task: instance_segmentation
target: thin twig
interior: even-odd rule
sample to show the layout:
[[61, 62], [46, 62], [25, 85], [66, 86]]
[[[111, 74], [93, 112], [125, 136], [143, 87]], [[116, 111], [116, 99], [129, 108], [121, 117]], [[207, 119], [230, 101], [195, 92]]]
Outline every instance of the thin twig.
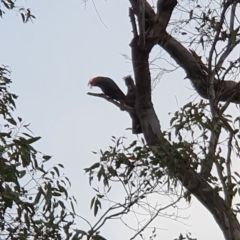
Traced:
[[222, 65], [224, 61], [232, 51], [235, 47], [236, 46], [240, 43], [240, 40], [236, 41], [237, 42], [230, 44], [232, 45], [227, 46], [226, 50], [223, 52], [216, 65], [214, 70], [212, 70], [216, 73], [219, 70]]
[[96, 12], [100, 20], [104, 26], [108, 29], [107, 25], [104, 23], [99, 13], [95, 4], [94, 0], [92, 0], [93, 5]]
[[[231, 34], [234, 29], [234, 22], [236, 9], [237, 1], [235, 1], [232, 5], [232, 7], [230, 17], [230, 27], [229, 31]], [[231, 42], [230, 37], [228, 41], [230, 45], [230, 40]]]
[[[215, 74], [216, 74], [226, 58], [230, 53], [236, 45], [234, 44], [228, 45], [225, 50], [220, 57], [220, 58], [216, 64], [215, 62], [215, 66], [212, 71], [212, 67], [213, 56], [214, 52], [216, 52], [216, 56], [215, 60], [216, 62], [217, 56], [216, 47], [222, 27], [224, 22], [225, 16], [227, 10], [231, 4], [230, 2], [226, 2], [224, 5], [223, 10], [221, 14], [220, 21], [217, 27], [216, 33], [214, 39], [213, 44], [210, 50], [208, 64], [208, 93], [210, 108], [212, 116], [213, 128], [211, 131], [211, 134], [209, 146], [209, 163], [208, 161], [209, 169], [203, 173], [209, 175], [212, 167], [212, 158], [216, 165], [218, 173], [220, 179], [223, 180], [221, 174], [219, 165], [215, 159], [215, 153], [218, 139], [220, 134], [221, 126], [219, 126], [219, 115], [217, 111], [217, 104], [216, 93], [214, 87]], [[226, 188], [223, 181], [221, 181], [223, 185], [223, 188]]]
[[[230, 133], [228, 144], [228, 150], [226, 163], [227, 177], [228, 181], [228, 185], [230, 186], [232, 185], [231, 174], [231, 166], [230, 168], [231, 160], [232, 144], [233, 137], [233, 133]], [[231, 206], [231, 202], [230, 205], [228, 206]]]
[[159, 209], [149, 221], [139, 230], [141, 231], [139, 231], [131, 238], [129, 239], [132, 240], [137, 236], [143, 231], [144, 231], [149, 224], [158, 216], [159, 212], [164, 210], [170, 207], [171, 206], [175, 205], [181, 198], [180, 196], [176, 201], [164, 207]]
[[[217, 30], [212, 46], [210, 50], [209, 57], [208, 66], [209, 74], [209, 80], [212, 80], [212, 84], [213, 82], [213, 78], [215, 74], [216, 73], [212, 71], [212, 61], [213, 53], [216, 48], [216, 45], [219, 39], [219, 35], [221, 31], [222, 26], [225, 18], [225, 14], [227, 10], [230, 5], [230, 3], [226, 3], [224, 6], [223, 10], [221, 14], [220, 22], [219, 22]], [[212, 79], [210, 79], [211, 76]]]
[[85, 221], [86, 221], [86, 222], [89, 226], [91, 230], [92, 228], [92, 227], [89, 221], [83, 217], [75, 213], [75, 217], [76, 216], [80, 218]]
[[216, 114], [216, 112], [214, 108], [215, 93], [214, 86], [214, 78], [216, 71], [217, 68], [215, 67], [212, 71], [212, 66], [213, 54], [216, 49], [216, 46], [219, 39], [219, 37], [223, 23], [224, 23], [225, 15], [225, 14], [227, 10], [230, 5], [228, 2], [224, 4], [223, 10], [221, 14], [220, 21], [217, 28], [217, 32], [216, 32], [212, 46], [210, 50], [208, 64], [208, 92], [210, 103], [211, 112], [213, 116], [213, 117], [217, 117]]
[[97, 229], [101, 228], [96, 226], [99, 224], [100, 224], [101, 227], [102, 223], [101, 225], [100, 223], [110, 211], [120, 208], [120, 206], [115, 206], [117, 205], [110, 207], [109, 209], [105, 211], [105, 212], [95, 224], [92, 228], [93, 230], [97, 231]]
[[236, 59], [235, 61], [231, 62], [230, 61], [230, 66], [228, 67], [224, 73], [223, 78], [222, 76], [222, 80], [225, 80], [225, 78], [228, 73], [234, 66], [234, 65], [240, 61], [240, 58]]
[[[130, 208], [131, 206], [127, 207], [125, 207], [125, 209], [124, 210], [111, 215], [104, 218], [102, 223], [100, 224], [99, 225], [95, 230], [96, 231], [97, 231], [104, 225], [107, 220], [111, 219], [120, 215], [122, 215], [127, 214], [130, 210]], [[116, 208], [122, 207], [124, 208], [123, 206], [120, 206]], [[111, 208], [108, 210], [112, 210]]]

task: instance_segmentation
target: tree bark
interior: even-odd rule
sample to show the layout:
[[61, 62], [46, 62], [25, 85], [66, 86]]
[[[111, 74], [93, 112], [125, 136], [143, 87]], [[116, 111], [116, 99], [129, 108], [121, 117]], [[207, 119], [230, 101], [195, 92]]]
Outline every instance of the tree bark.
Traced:
[[141, 49], [138, 45], [138, 38], [134, 38], [131, 44], [132, 52], [132, 60], [135, 78], [136, 84], [136, 96], [135, 109], [138, 116], [140, 120], [144, 136], [147, 142], [150, 146], [155, 145], [157, 136], [161, 135], [160, 134], [160, 124], [152, 104], [151, 95], [151, 80], [148, 61], [149, 55], [149, 51]]
[[[146, 39], [146, 46], [144, 50], [138, 46], [138, 34], [134, 31], [134, 37], [130, 45], [132, 50], [132, 59], [137, 91], [136, 104], [135, 108], [142, 124], [143, 132], [146, 141], [149, 146], [157, 145], [162, 134], [159, 122], [152, 103], [151, 94], [151, 81], [148, 58], [154, 41], [167, 51], [170, 55], [185, 71], [200, 96], [207, 98], [207, 72], [201, 62], [189, 51], [170, 35], [165, 30], [168, 23], [165, 22], [166, 26], [161, 25], [162, 30], [160, 32], [155, 25], [154, 19], [156, 19], [156, 15], [148, 3], [145, 0], [145, 15], [148, 21], [153, 22], [152, 34], [150, 30]], [[185, 159], [179, 154], [178, 160], [180, 167], [177, 176], [182, 185], [200, 201], [211, 213], [222, 231], [226, 240], [240, 240], [240, 225], [236, 217], [231, 208], [228, 208], [224, 200], [214, 190], [202, 176], [193, 169], [188, 166], [187, 159]], [[220, 86], [219, 82], [215, 79], [214, 87], [219, 90], [219, 86], [225, 88], [220, 95], [220, 101], [227, 101], [232, 94], [237, 83], [230, 81], [223, 81]], [[171, 145], [166, 139], [162, 139], [161, 143], [165, 149], [169, 149], [169, 151], [174, 151]], [[240, 102], [240, 94], [237, 95], [230, 101], [235, 102]], [[170, 8], [163, 10], [171, 13], [175, 5], [170, 3]], [[130, 0], [134, 9], [135, 4], [137, 4], [137, 0]], [[159, 35], [156, 42], [155, 28]], [[161, 19], [161, 15], [158, 15], [158, 22], [162, 23]], [[162, 5], [163, 4], [170, 1], [167, 0], [161, 0]], [[166, 13], [162, 15], [166, 17]], [[238, 87], [236, 91], [239, 91]]]
[[[164, 49], [183, 69], [186, 73], [188, 79], [189, 78], [194, 87], [200, 96], [208, 100], [207, 85], [208, 69], [202, 62], [200, 58], [197, 58], [189, 51], [178, 41], [172, 36], [166, 32], [159, 34], [158, 45]], [[240, 88], [238, 83], [230, 80], [226, 81], [225, 79], [221, 81], [214, 79], [214, 85], [215, 91], [219, 93], [218, 97], [219, 101], [226, 101], [230, 99], [232, 103], [240, 103]], [[146, 0], [145, 2], [146, 6], [145, 7], [147, 21], [151, 21], [154, 26], [154, 20], [157, 16]], [[235, 93], [233, 98], [233, 93]]]
[[189, 169], [187, 171], [183, 169], [179, 174], [179, 179], [182, 183], [184, 187], [190, 191], [208, 210], [212, 215], [220, 228], [226, 240], [240, 240], [240, 225], [235, 214], [233, 213], [232, 209], [227, 207], [225, 202], [203, 178], [197, 173], [193, 170]]

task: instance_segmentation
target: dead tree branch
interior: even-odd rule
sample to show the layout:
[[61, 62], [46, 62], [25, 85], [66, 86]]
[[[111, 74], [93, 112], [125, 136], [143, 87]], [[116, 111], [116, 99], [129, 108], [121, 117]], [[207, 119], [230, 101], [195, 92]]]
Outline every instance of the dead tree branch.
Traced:
[[134, 108], [133, 108], [129, 106], [124, 103], [121, 103], [114, 100], [110, 98], [104, 94], [98, 93], [91, 93], [89, 92], [86, 94], [92, 96], [102, 98], [108, 101], [109, 102], [110, 102], [119, 108], [120, 110], [129, 112], [130, 113], [135, 112]]
[[[130, 0], [132, 7], [132, 12], [137, 16], [138, 24], [139, 36], [138, 42], [138, 46], [143, 49], [145, 46], [146, 39], [145, 38], [145, 30], [146, 32], [145, 25], [145, 0]], [[136, 32], [133, 28], [133, 32], [135, 33]], [[133, 19], [131, 18], [131, 22], [133, 23], [132, 21]], [[131, 17], [131, 14], [130, 16]]]
[[133, 10], [132, 8], [129, 8], [129, 15], [132, 26], [132, 29], [134, 38], [137, 38], [138, 34], [136, 23], [136, 22]]

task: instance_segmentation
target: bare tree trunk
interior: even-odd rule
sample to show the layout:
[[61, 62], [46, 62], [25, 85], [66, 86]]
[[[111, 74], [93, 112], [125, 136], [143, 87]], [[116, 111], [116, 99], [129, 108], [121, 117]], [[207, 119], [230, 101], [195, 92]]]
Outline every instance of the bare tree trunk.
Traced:
[[138, 46], [138, 38], [134, 38], [131, 44], [132, 50], [132, 58], [133, 66], [136, 82], [137, 93], [136, 97], [135, 108], [137, 114], [140, 118], [144, 136], [146, 140], [149, 145], [156, 145], [156, 137], [160, 135], [160, 125], [151, 100], [151, 80], [148, 61], [149, 53], [145, 50], [141, 50]]
[[227, 207], [225, 201], [216, 193], [215, 193], [213, 188], [198, 174], [193, 170], [189, 169], [189, 170], [183, 169], [179, 175], [179, 179], [182, 183], [184, 187], [190, 191], [208, 210], [212, 215], [220, 228], [226, 240], [240, 240], [240, 225], [235, 214], [233, 213], [232, 209]]

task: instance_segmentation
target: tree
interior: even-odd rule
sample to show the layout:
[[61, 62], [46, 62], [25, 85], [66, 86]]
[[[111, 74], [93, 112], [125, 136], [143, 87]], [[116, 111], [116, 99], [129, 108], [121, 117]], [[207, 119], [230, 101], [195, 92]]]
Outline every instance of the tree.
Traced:
[[[96, 216], [103, 200], [109, 200], [108, 193], [111, 188], [111, 182], [117, 182], [127, 191], [123, 202], [112, 202], [111, 206], [92, 229], [92, 232], [98, 232], [107, 220], [125, 215], [132, 211], [136, 205], [144, 207], [146, 197], [163, 189], [166, 194], [173, 194], [177, 197], [167, 207], [176, 205], [180, 198], [184, 198], [190, 203], [192, 194], [211, 213], [226, 239], [240, 239], [240, 226], [237, 217], [239, 213], [239, 205], [236, 201], [239, 194], [239, 182], [240, 174], [233, 168], [239, 156], [239, 116], [230, 116], [227, 112], [231, 103], [240, 104], [239, 96], [240, 90], [237, 80], [240, 65], [239, 50], [240, 36], [239, 31], [240, 25], [237, 17], [239, 13], [239, 0], [226, 0], [218, 2], [209, 1], [205, 3], [194, 1], [158, 0], [156, 4], [156, 10], [145, 0], [130, 0], [129, 16], [131, 21], [133, 38], [130, 44], [132, 65], [136, 84], [136, 97], [134, 109], [124, 108], [121, 103], [113, 103], [123, 109], [130, 112], [134, 110], [140, 119], [144, 138], [140, 144], [135, 141], [127, 147], [122, 139], [113, 138], [114, 146], [110, 146], [108, 151], [100, 152], [100, 161], [86, 169], [91, 181], [97, 176], [98, 181], [103, 181], [104, 191], [96, 190], [98, 195], [91, 201]], [[154, 46], [159, 46], [186, 72], [186, 78], [190, 80], [197, 93], [202, 99], [189, 102], [174, 114], [170, 123], [171, 131], [162, 130], [152, 102], [152, 95], [150, 65], [150, 54]], [[149, 218], [131, 239], [142, 233], [146, 228], [159, 214], [163, 210], [159, 206], [152, 208]], [[181, 16], [181, 20], [171, 20], [174, 14]], [[114, 101], [102, 96], [111, 102]]]

